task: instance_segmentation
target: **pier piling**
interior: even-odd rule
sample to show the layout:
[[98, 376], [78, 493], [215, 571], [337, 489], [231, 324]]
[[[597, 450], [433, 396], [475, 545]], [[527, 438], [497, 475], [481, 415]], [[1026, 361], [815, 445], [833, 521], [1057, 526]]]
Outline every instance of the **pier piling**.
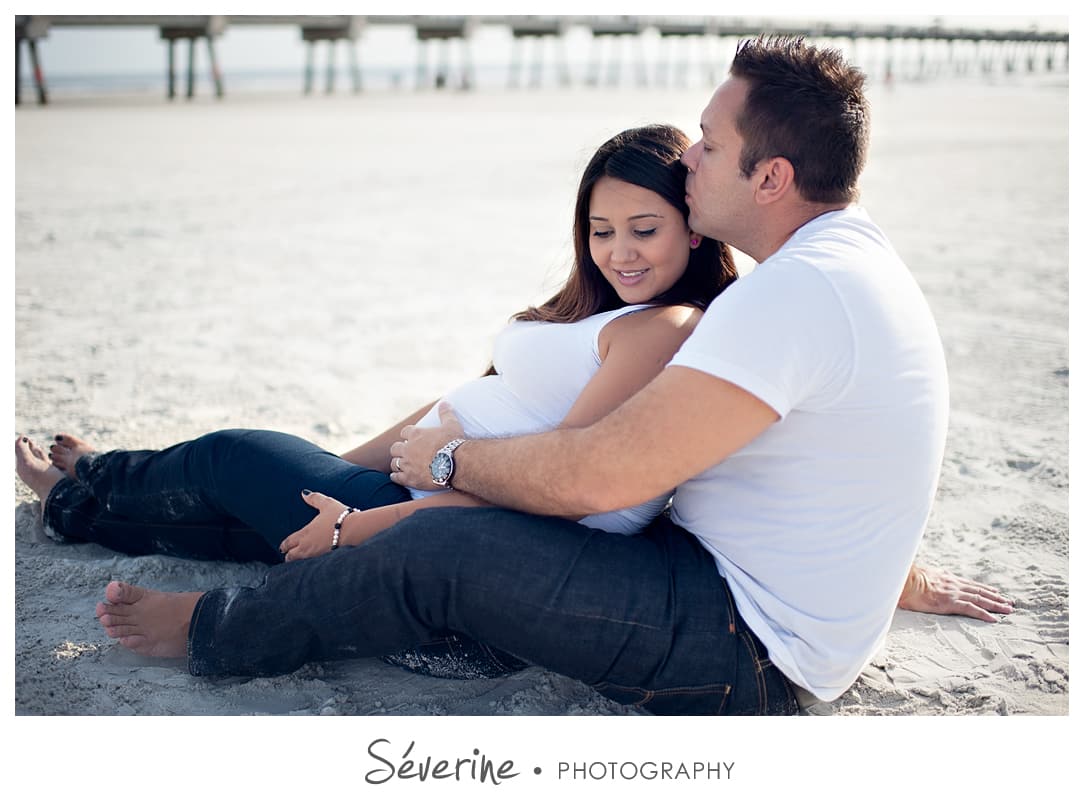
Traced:
[[474, 17], [420, 17], [412, 19], [418, 44], [416, 79], [416, 86], [419, 90], [429, 84], [428, 71], [430, 46], [437, 45], [437, 65], [432, 84], [438, 89], [451, 85], [452, 71], [450, 47], [453, 41], [459, 42], [461, 55], [458, 86], [464, 90], [472, 88], [475, 80], [469, 42], [478, 24]]
[[30, 60], [33, 79], [39, 104], [45, 105], [48, 101], [48, 93], [37, 45], [39, 40], [47, 36], [48, 32], [48, 23], [25, 17], [16, 17], [15, 30], [16, 45], [15, 49], [16, 73], [15, 104], [20, 103], [21, 65], [21, 46], [25, 42]]
[[196, 89], [196, 74], [197, 42], [201, 39], [206, 40], [212, 81], [216, 98], [224, 98], [223, 80], [214, 45], [214, 39], [225, 31], [227, 23], [225, 18], [220, 16], [208, 16], [193, 24], [181, 25], [164, 25], [159, 28], [160, 38], [167, 43], [167, 97], [172, 100], [176, 95], [176, 70], [175, 47], [178, 40], [188, 41], [188, 61], [186, 75], [186, 98], [190, 99], [194, 98]]
[[327, 62], [325, 82], [325, 92], [329, 94], [334, 92], [337, 71], [336, 60], [337, 43], [344, 42], [347, 51], [353, 92], [359, 94], [362, 90], [362, 80], [356, 52], [356, 41], [364, 29], [365, 23], [364, 18], [353, 16], [331, 17], [318, 21], [312, 21], [301, 27], [301, 36], [306, 45], [306, 64], [304, 74], [304, 93], [310, 96], [314, 84], [315, 62], [315, 51], [317, 43], [323, 42], [327, 43]]
[[561, 86], [571, 86], [571, 75], [564, 47], [564, 36], [568, 28], [567, 18], [526, 17], [512, 18], [511, 29], [513, 40], [513, 49], [509, 69], [509, 87], [518, 87], [524, 52], [529, 42], [533, 47], [533, 58], [531, 64], [531, 71], [528, 81], [529, 86], [536, 87], [542, 85], [545, 69], [545, 45], [551, 42], [555, 44], [557, 79]]

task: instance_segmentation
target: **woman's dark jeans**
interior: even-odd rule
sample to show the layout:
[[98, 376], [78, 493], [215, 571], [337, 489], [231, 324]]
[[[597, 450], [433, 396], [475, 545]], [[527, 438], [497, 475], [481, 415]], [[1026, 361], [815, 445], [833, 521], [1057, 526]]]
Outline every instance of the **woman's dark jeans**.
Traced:
[[90, 541], [129, 555], [161, 554], [200, 559], [281, 562], [280, 542], [315, 518], [316, 511], [301, 499], [302, 488], [322, 492], [351, 506], [370, 508], [409, 500], [409, 494], [383, 473], [360, 467], [301, 438], [277, 432], [235, 429], [215, 432], [159, 451], [118, 451], [82, 456], [75, 465], [78, 482], [67, 480], [57, 485], [46, 499], [42, 516], [46, 529], [68, 541]]
[[[94, 542], [127, 555], [163, 554], [194, 559], [281, 563], [280, 542], [314, 518], [316, 512], [300, 498], [305, 487], [329, 495], [351, 506], [367, 508], [409, 500], [409, 493], [381, 473], [355, 465], [299, 437], [270, 431], [223, 430], [159, 451], [118, 451], [82, 456], [75, 466], [79, 482], [65, 480], [55, 487], [46, 500], [42, 518], [51, 535], [67, 542]], [[472, 640], [450, 635], [384, 658], [413, 672], [448, 678], [494, 678], [522, 669], [527, 664]]]
[[725, 580], [719, 576], [713, 559], [693, 536], [662, 516], [642, 534], [629, 536], [593, 530], [575, 522], [492, 508], [434, 508], [420, 511], [362, 545], [271, 569], [261, 586], [218, 589], [205, 593], [195, 607], [189, 629], [188, 664], [194, 676], [269, 675], [290, 672], [307, 662], [378, 656], [448, 638], [478, 640], [488, 648], [586, 682], [611, 699], [662, 714], [792, 714], [798, 711], [794, 692], [737, 612]]

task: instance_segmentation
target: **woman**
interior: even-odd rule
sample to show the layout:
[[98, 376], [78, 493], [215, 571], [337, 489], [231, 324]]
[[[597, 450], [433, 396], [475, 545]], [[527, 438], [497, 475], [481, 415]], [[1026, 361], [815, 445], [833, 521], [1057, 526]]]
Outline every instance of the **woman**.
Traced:
[[[578, 190], [574, 226], [575, 262], [567, 284], [543, 306], [519, 312], [497, 341], [493, 374], [465, 384], [445, 398], [471, 420], [472, 436], [494, 436], [589, 424], [616, 407], [660, 371], [695, 325], [703, 308], [737, 276], [729, 249], [688, 230], [684, 197], [685, 171], [678, 160], [690, 143], [680, 131], [668, 126], [648, 126], [622, 132], [600, 147], [586, 168]], [[17, 472], [42, 500], [45, 531], [58, 539], [95, 542], [128, 554], [170, 554], [187, 557], [275, 562], [311, 557], [344, 545], [357, 545], [414, 510], [435, 506], [471, 506], [481, 503], [461, 493], [410, 493], [389, 481], [394, 462], [386, 451], [404, 424], [420, 422], [421, 410], [369, 442], [339, 458], [300, 438], [267, 431], [221, 431], [159, 451], [97, 453], [84, 441], [61, 433], [47, 455], [25, 436], [16, 442]], [[643, 506], [581, 520], [599, 528], [630, 532], [641, 528], [663, 508], [669, 494], [661, 494]], [[436, 406], [421, 421], [436, 419]], [[313, 520], [313, 505], [324, 507]]]

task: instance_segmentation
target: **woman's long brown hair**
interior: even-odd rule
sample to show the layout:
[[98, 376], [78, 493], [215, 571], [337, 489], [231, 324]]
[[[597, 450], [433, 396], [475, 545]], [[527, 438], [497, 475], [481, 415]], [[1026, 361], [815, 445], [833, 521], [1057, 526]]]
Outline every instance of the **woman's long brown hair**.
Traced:
[[[528, 308], [512, 316], [514, 320], [545, 321], [567, 323], [623, 307], [625, 303], [605, 278], [591, 257], [589, 209], [592, 190], [600, 178], [609, 177], [648, 189], [658, 194], [687, 218], [689, 212], [685, 200], [686, 168], [679, 162], [690, 141], [679, 129], [668, 125], [649, 125], [623, 131], [601, 146], [586, 167], [577, 194], [573, 231], [574, 263], [570, 275], [562, 288], [541, 306]], [[651, 302], [655, 304], [689, 304], [703, 309], [738, 276], [729, 247], [712, 239], [703, 238], [699, 246], [690, 252], [689, 263], [684, 273], [674, 285]]]

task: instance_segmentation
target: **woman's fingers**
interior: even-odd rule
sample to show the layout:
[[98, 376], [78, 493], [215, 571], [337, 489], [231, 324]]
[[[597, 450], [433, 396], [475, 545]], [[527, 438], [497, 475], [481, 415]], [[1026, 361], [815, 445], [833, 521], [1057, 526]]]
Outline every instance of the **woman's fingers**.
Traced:
[[297, 532], [287, 537], [280, 545], [279, 549], [281, 553], [286, 555], [297, 545], [298, 541], [297, 536], [296, 538]]
[[332, 500], [330, 497], [322, 493], [306, 489], [301, 492], [303, 501], [319, 510], [323, 508], [328, 501]]
[[319, 512], [306, 526], [293, 533], [281, 542], [279, 549], [287, 562], [320, 555], [325, 551], [321, 546], [326, 536], [327, 549], [331, 549], [332, 531], [332, 524], [341, 511], [345, 509], [345, 505], [334, 498], [322, 493], [305, 489], [301, 495], [304, 501]]
[[287, 542], [284, 542], [283, 547], [286, 547], [282, 550], [284, 553], [286, 562], [303, 559], [308, 556], [305, 552], [305, 547], [299, 541], [287, 546]]

